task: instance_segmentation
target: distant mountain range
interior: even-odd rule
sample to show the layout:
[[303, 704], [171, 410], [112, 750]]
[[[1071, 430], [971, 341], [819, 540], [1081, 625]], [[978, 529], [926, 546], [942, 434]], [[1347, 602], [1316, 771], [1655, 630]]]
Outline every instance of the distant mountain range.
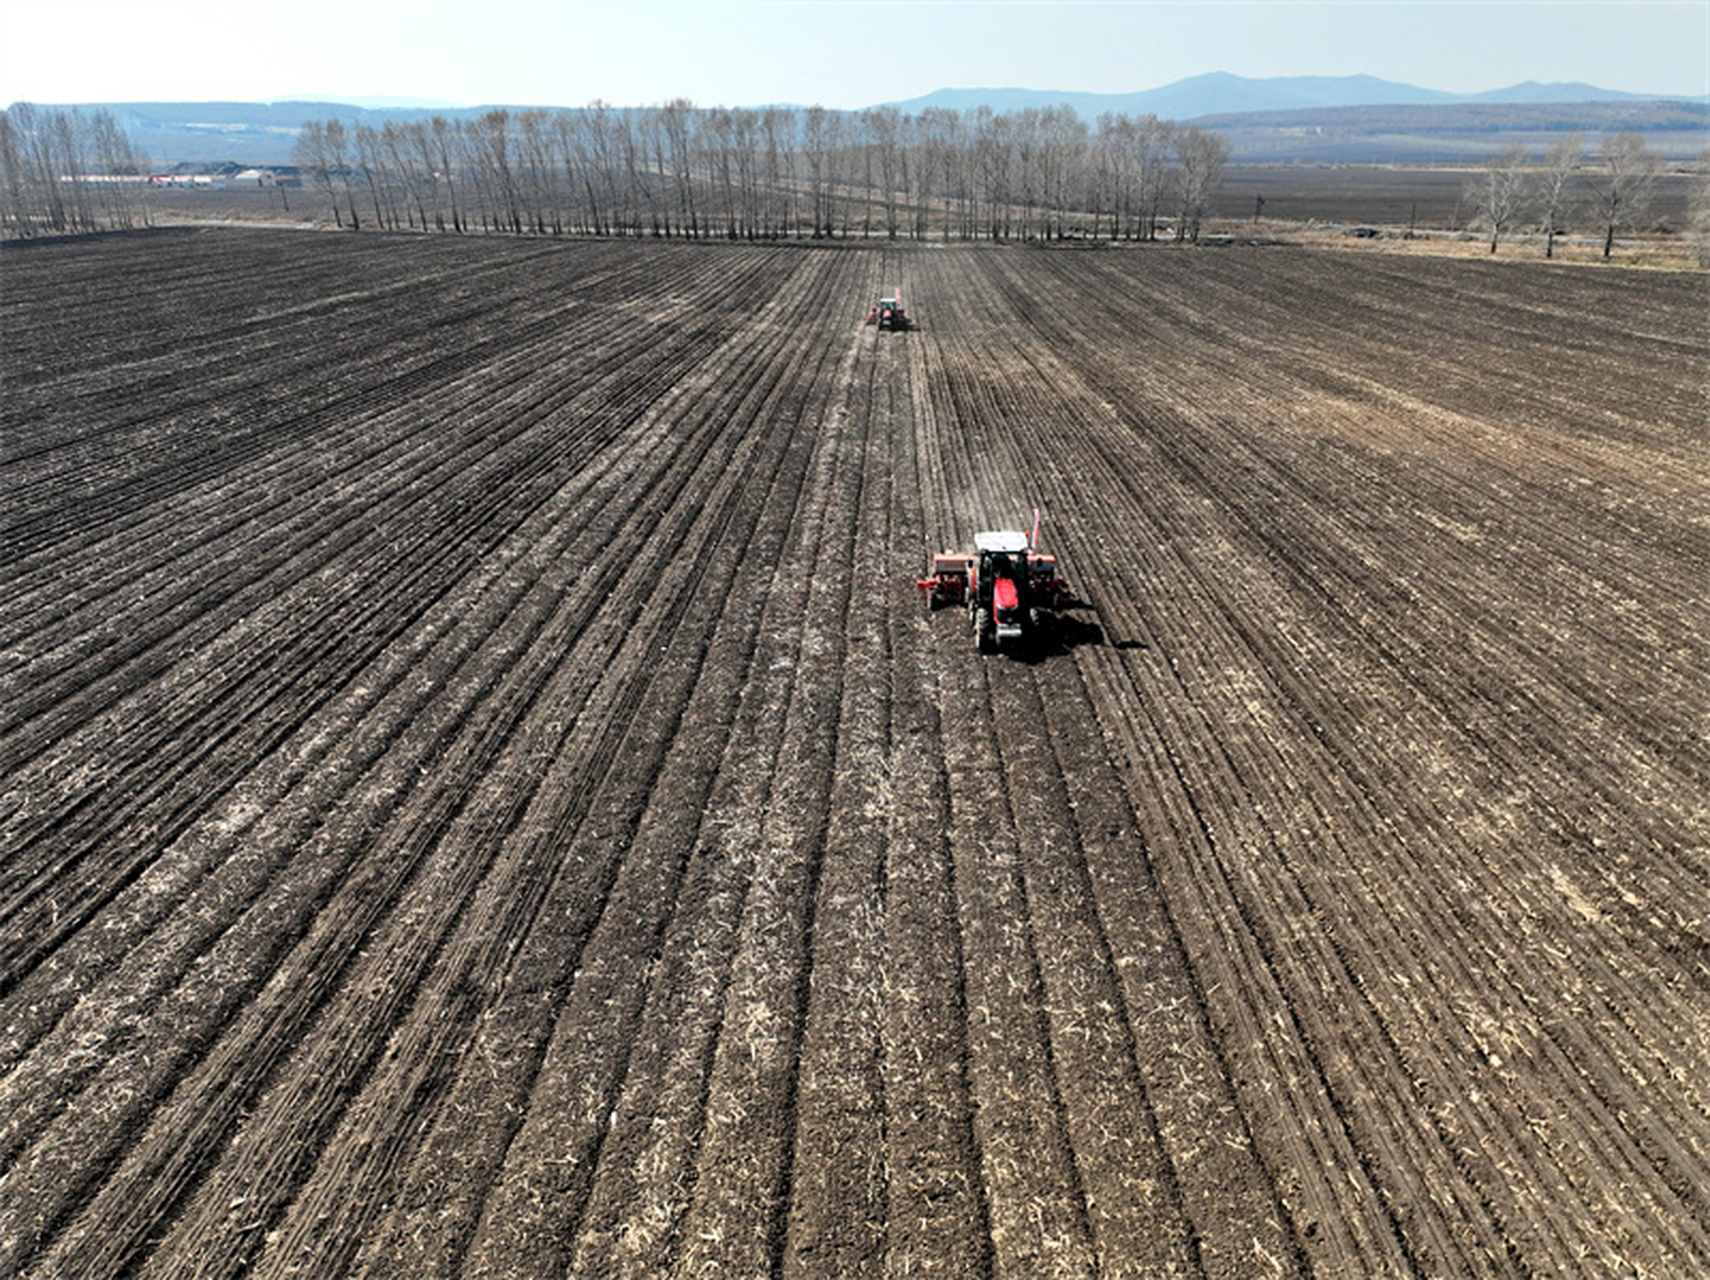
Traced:
[[[1220, 71], [1183, 79], [1159, 88], [1122, 94], [1102, 94], [1014, 89], [946, 89], [891, 105], [914, 113], [931, 106], [961, 110], [989, 106], [998, 112], [1066, 104], [1090, 122], [1106, 111], [1187, 121], [1211, 115], [1355, 107], [1620, 102], [1670, 100], [1666, 96], [1624, 93], [1579, 83], [1526, 83], [1476, 94], [1457, 94], [1361, 75], [1339, 77], [1307, 76], [1252, 79]], [[1710, 104], [1710, 94], [1694, 101]]]
[[[1453, 94], [1366, 76], [1248, 78], [1218, 71], [1132, 94], [1100, 94], [1022, 89], [946, 89], [905, 101], [881, 104], [916, 114], [927, 108], [1017, 110], [1066, 104], [1091, 125], [1105, 111], [1197, 123], [1227, 135], [1236, 162], [1472, 162], [1511, 141], [1532, 142], [1573, 129], [1594, 138], [1607, 131], [1633, 128], [1669, 158], [1695, 158], [1710, 142], [1710, 95], [1688, 100], [1604, 90], [1587, 84], [1522, 84], [1478, 94]], [[502, 103], [459, 109], [427, 103], [378, 105], [371, 99], [365, 103], [328, 101], [42, 104], [108, 110], [157, 166], [235, 161], [247, 164], [289, 164], [299, 130], [306, 121], [333, 119], [376, 127], [442, 116], [451, 119], [474, 118]]]

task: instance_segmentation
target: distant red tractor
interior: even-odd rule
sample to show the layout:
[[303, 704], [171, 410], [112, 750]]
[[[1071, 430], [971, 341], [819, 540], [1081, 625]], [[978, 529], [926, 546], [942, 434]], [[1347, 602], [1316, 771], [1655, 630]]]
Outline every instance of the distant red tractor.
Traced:
[[1019, 531], [991, 531], [975, 534], [973, 552], [944, 551], [933, 556], [930, 576], [917, 580], [916, 587], [926, 593], [928, 609], [960, 604], [967, 607], [977, 646], [982, 653], [1023, 647], [1034, 639], [1046, 620], [1042, 611], [1063, 609], [1073, 598], [1067, 584], [1057, 573], [1056, 556], [1037, 550], [1037, 512], [1033, 534]]
[[899, 288], [879, 300], [871, 309], [865, 321], [867, 325], [875, 325], [882, 330], [907, 330], [910, 326]]

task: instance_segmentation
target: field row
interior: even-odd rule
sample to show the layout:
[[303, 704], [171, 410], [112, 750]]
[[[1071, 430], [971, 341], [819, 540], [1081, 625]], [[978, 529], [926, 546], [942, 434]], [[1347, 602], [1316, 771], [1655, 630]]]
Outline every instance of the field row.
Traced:
[[[1701, 278], [1266, 250], [1053, 252], [500, 242], [206, 232], [6, 249], [0, 636], [0, 1270], [36, 1274], [1672, 1275], [1710, 1266], [1710, 623], [1700, 583], [1709, 548]], [[1033, 519], [1078, 594], [1034, 653], [980, 657], [958, 611], [928, 612], [911, 585], [932, 550]], [[880, 334], [858, 323], [872, 297], [900, 283], [918, 327]]]

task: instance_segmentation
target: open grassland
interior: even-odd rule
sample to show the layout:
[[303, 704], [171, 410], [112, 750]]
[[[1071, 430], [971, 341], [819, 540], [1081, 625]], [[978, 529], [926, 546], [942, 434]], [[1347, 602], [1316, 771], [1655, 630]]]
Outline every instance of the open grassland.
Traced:
[[[1710, 1272], [1710, 448], [1704, 276], [1266, 248], [1060, 252], [516, 241], [195, 231], [9, 247], [0, 265], [0, 1275], [1685, 1276]], [[911, 584], [932, 550], [1029, 520], [1034, 505], [1079, 599], [1035, 654], [981, 657], [956, 612], [928, 613]], [[858, 323], [872, 298], [900, 283], [919, 327], [880, 335]]]

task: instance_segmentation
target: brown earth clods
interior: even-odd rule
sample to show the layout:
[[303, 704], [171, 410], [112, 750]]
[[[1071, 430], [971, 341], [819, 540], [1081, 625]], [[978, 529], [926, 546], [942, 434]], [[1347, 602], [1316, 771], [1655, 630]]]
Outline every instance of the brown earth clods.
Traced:
[[[1707, 277], [1277, 249], [1074, 251], [525, 242], [202, 230], [10, 247], [0, 253], [0, 1275], [1689, 1276], [1710, 1271], [1710, 414], [1705, 382]], [[1033, 517], [1079, 596], [1035, 653], [980, 657], [957, 611], [928, 612], [912, 584], [933, 551]], [[879, 335], [859, 323], [872, 297], [900, 283], [918, 328]]]

